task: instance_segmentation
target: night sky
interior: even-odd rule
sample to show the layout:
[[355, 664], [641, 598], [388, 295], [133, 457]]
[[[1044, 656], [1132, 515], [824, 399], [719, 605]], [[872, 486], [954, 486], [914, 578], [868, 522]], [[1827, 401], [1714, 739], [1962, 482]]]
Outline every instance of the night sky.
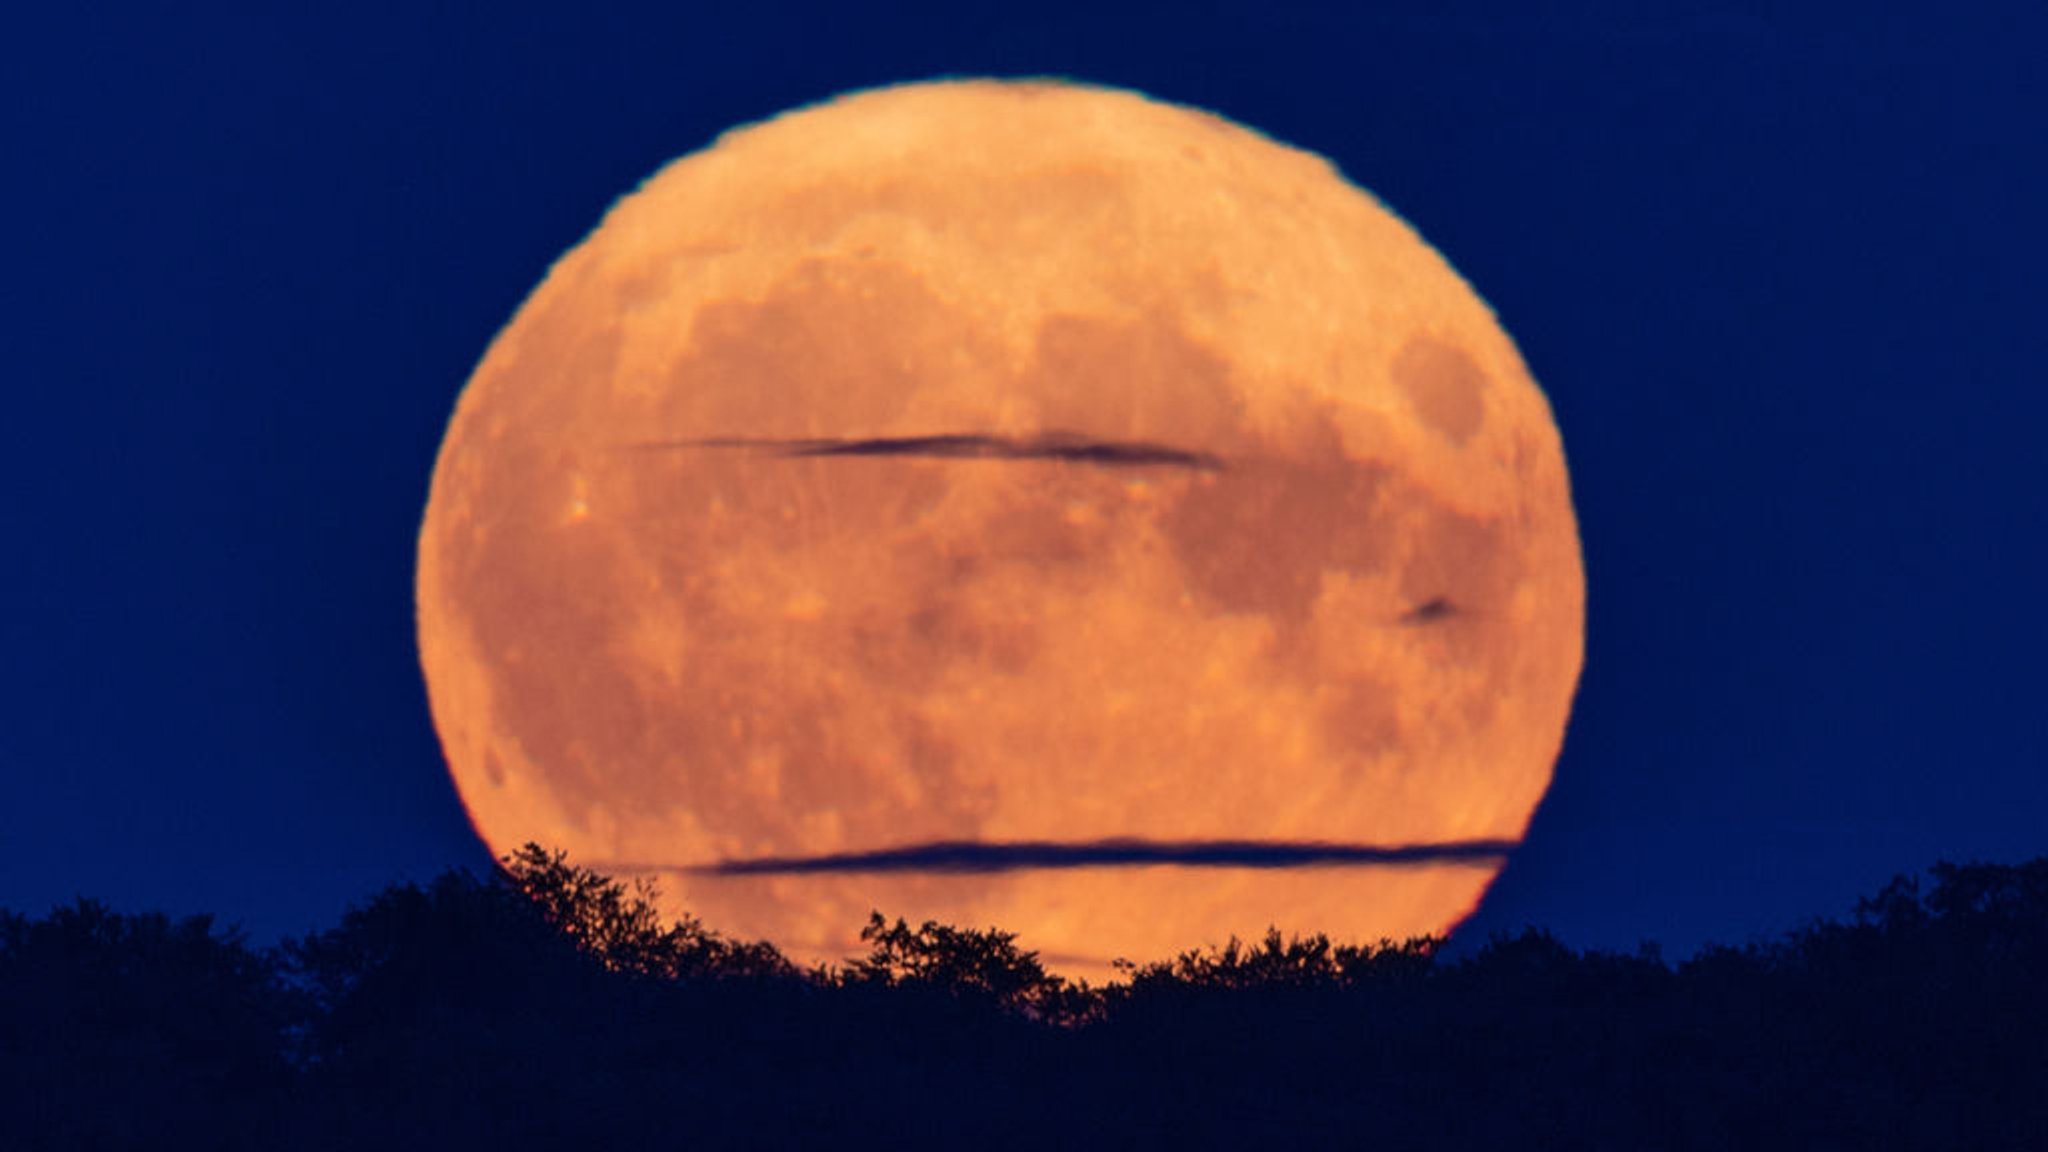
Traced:
[[2048, 585], [2047, 320], [2048, 115], [2039, 62], [2048, 10], [2033, 4], [1615, 4], [1033, 5], [692, 4], [584, 5], [53, 5], [11, 15], [0, 41], [0, 205], [9, 226], [0, 292], [0, 541], [0, 905], [36, 914], [81, 893], [130, 909], [217, 913], [261, 941], [322, 926], [385, 883], [489, 865], [441, 764], [413, 643], [413, 547], [438, 442], [462, 382], [529, 290], [623, 191], [726, 129], [855, 88], [946, 75], [1064, 75], [1207, 108], [1327, 157], [1416, 226], [1490, 301], [1552, 400], [1573, 474], [1590, 588], [1587, 664], [1554, 787], [1470, 934], [1543, 924], [1581, 948], [1661, 941], [1669, 955], [1785, 930], [1940, 859], [2010, 862], [2048, 852]]

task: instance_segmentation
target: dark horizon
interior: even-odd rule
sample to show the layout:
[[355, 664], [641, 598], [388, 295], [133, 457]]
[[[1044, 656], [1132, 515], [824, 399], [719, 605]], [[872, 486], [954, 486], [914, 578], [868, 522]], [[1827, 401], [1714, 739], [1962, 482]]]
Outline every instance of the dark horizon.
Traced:
[[502, 1147], [514, 1143], [628, 1149], [734, 1143], [766, 1147], [1272, 1147], [1371, 1144], [1388, 1149], [1532, 1146], [1582, 1149], [2037, 1148], [2048, 1138], [2048, 985], [2048, 855], [2014, 866], [1939, 866], [1865, 895], [1851, 916], [1672, 964], [1656, 950], [1581, 953], [1534, 929], [1453, 958], [1431, 939], [1353, 947], [1277, 932], [1127, 968], [1102, 987], [1059, 979], [1004, 931], [870, 917], [859, 957], [809, 969], [696, 922], [666, 922], [629, 886], [531, 844], [483, 880], [459, 871], [378, 892], [329, 928], [260, 951], [202, 921], [120, 915], [84, 901], [34, 921], [0, 912], [0, 1035], [0, 1140], [6, 1147], [161, 1146], [221, 1148]]

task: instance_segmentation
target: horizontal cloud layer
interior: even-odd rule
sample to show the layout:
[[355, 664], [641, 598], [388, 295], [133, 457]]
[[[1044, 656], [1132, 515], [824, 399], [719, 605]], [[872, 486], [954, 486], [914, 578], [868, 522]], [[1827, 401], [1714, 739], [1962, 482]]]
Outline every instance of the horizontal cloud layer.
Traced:
[[731, 876], [785, 874], [930, 872], [937, 873], [987, 873], [1032, 870], [1173, 865], [1191, 867], [1277, 869], [1319, 866], [1391, 866], [1448, 863], [1497, 864], [1517, 846], [1508, 840], [1470, 840], [1398, 845], [1232, 840], [1172, 841], [1109, 839], [1079, 843], [1043, 841], [996, 842], [946, 841], [863, 852], [727, 860], [685, 868], [616, 864], [611, 867]]
[[942, 459], [1045, 460], [1116, 467], [1175, 467], [1219, 472], [1224, 462], [1214, 455], [1149, 442], [1093, 439], [1065, 433], [1047, 433], [1029, 437], [1011, 437], [977, 434], [949, 434], [909, 437], [812, 439], [716, 438], [644, 444], [646, 448], [746, 449], [791, 458], [842, 457], [902, 457]]

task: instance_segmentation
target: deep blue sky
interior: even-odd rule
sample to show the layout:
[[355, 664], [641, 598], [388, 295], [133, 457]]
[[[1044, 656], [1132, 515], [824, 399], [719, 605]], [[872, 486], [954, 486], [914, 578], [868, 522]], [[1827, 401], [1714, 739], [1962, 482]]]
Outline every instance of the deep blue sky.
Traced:
[[486, 862], [441, 766], [412, 644], [412, 548], [436, 446], [460, 385], [522, 298], [618, 194], [726, 128], [853, 88], [944, 74], [1063, 74], [1210, 108], [1331, 159], [1415, 224], [1491, 301], [1554, 402], [1572, 468], [1590, 576], [1587, 669], [1554, 789], [1476, 930], [1547, 924], [1575, 945], [1692, 947], [1779, 931], [1942, 858], [2010, 861], [2048, 852], [2047, 319], [2048, 115], [2038, 61], [2048, 24], [2038, 4], [1635, 4], [1192, 4], [885, 8], [848, 3], [583, 5], [87, 5], [11, 18], [0, 48], [0, 209], [8, 226], [0, 286], [0, 904], [35, 913], [82, 892], [124, 907], [217, 912], [263, 938], [320, 926], [383, 883]]

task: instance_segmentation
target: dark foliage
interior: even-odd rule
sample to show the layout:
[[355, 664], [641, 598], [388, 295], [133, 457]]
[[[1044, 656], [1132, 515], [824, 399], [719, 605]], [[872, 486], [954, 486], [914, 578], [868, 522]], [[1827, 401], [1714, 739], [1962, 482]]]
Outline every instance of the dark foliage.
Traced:
[[293, 1107], [296, 1078], [287, 1056], [306, 1009], [282, 980], [272, 960], [202, 916], [176, 921], [159, 914], [123, 915], [83, 899], [35, 921], [0, 912], [0, 1081], [6, 1093], [0, 1117], [0, 1148], [81, 1148], [160, 1147], [181, 1144], [227, 1149], [275, 1147]]
[[1673, 1149], [2048, 1148], [2048, 858], [2017, 866], [1947, 865], [1893, 883], [1852, 912], [1765, 943], [1709, 950], [1673, 967], [1655, 954], [1579, 953], [1537, 930], [1498, 939], [1464, 960], [1443, 960], [1433, 939], [1358, 947], [1277, 933], [1123, 970], [1106, 988], [1060, 980], [1005, 932], [873, 917], [862, 934], [869, 953], [835, 968], [798, 970], [765, 944], [730, 941], [693, 919], [663, 921], [651, 895], [529, 845], [488, 879], [459, 873], [382, 892], [327, 931], [262, 951], [205, 920], [119, 914], [85, 901], [35, 920], [0, 912], [0, 1148], [750, 1147], [1270, 1147]]

